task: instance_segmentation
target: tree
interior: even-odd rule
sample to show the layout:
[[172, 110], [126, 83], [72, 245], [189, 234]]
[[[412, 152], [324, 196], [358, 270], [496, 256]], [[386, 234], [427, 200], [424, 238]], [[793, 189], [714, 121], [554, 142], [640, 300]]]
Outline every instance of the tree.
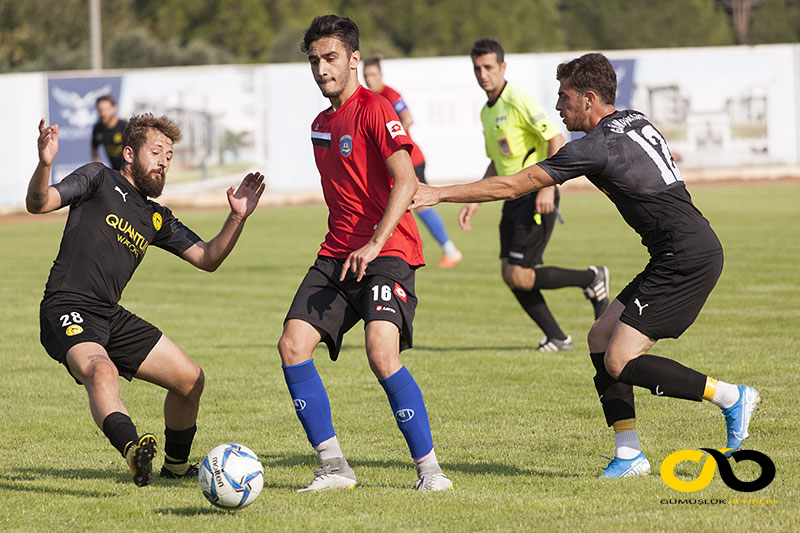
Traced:
[[570, 0], [562, 3], [562, 19], [567, 35], [567, 44], [569, 49], [607, 49], [726, 45], [733, 44], [733, 36], [724, 11], [715, 7], [711, 0], [654, 0], [647, 2], [632, 2], [625, 0], [607, 0], [600, 2], [589, 0]]

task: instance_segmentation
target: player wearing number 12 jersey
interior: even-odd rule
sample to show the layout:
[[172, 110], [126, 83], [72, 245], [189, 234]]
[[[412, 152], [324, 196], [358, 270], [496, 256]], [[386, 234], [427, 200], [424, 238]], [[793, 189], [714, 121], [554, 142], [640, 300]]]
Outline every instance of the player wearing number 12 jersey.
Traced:
[[721, 244], [705, 218], [694, 205], [662, 136], [641, 112], [615, 110], [616, 76], [608, 59], [595, 52], [558, 66], [559, 96], [557, 107], [568, 130], [586, 132], [586, 137], [568, 143], [553, 156], [512, 176], [501, 176], [465, 185], [438, 189], [421, 187], [413, 204], [432, 205], [440, 201], [484, 201], [512, 197], [583, 175], [612, 200], [627, 223], [640, 235], [651, 256], [648, 265], [621, 292], [590, 329], [588, 343], [596, 373], [594, 380], [607, 422], [615, 430], [615, 455], [600, 477], [617, 478], [649, 472], [651, 466], [641, 450], [635, 425], [633, 385], [649, 389], [655, 395], [699, 401], [706, 399], [722, 409], [726, 423], [728, 455], [736, 451], [747, 436], [750, 417], [761, 397], [753, 387], [724, 383], [669, 359], [647, 353], [659, 338], [677, 338], [693, 323], [721, 273], [723, 260]]
[[328, 212], [328, 231], [316, 260], [301, 283], [289, 310], [278, 346], [286, 383], [299, 419], [313, 448], [319, 453], [321, 466], [304, 492], [355, 487], [357, 478], [345, 459], [333, 427], [328, 396], [313, 361], [313, 351], [320, 342], [326, 342], [331, 359], [337, 359], [343, 335], [359, 321], [364, 320], [366, 350], [371, 369], [385, 391], [396, 420], [417, 466], [417, 490], [442, 490], [451, 487], [436, 458], [425, 404], [419, 387], [400, 359], [400, 351], [412, 346], [412, 325], [417, 300], [414, 289], [414, 270], [423, 265], [420, 239], [414, 219], [408, 208], [418, 185], [409, 153], [413, 146], [389, 101], [358, 84], [357, 70], [360, 57], [358, 27], [350, 18], [328, 15], [315, 18], [305, 33], [302, 49], [307, 55], [315, 82], [332, 105], [313, 121], [310, 133]]

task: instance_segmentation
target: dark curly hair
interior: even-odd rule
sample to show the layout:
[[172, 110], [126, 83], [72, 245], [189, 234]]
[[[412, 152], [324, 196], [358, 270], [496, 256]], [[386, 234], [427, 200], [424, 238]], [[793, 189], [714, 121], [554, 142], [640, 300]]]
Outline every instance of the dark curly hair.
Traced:
[[359, 49], [359, 29], [355, 22], [349, 18], [335, 15], [316, 16], [304, 34], [304, 38], [301, 47], [301, 52], [307, 53], [311, 44], [319, 39], [327, 37], [336, 37], [342, 42], [347, 50], [350, 54]]
[[560, 81], [567, 77], [569, 86], [573, 89], [582, 94], [589, 90], [594, 92], [607, 104], [615, 104], [617, 82], [615, 72], [610, 62], [602, 53], [589, 53], [568, 62], [558, 65], [556, 78]]

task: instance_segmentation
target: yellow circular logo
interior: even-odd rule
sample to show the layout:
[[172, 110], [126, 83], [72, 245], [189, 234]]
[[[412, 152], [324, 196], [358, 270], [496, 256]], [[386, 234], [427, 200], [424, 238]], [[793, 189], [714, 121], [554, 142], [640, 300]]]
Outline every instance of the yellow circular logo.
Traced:
[[83, 332], [83, 328], [78, 325], [74, 324], [67, 327], [65, 332], [67, 336], [72, 336], [77, 335]]
[[155, 228], [157, 231], [161, 229], [162, 225], [162, 218], [160, 214], [156, 212], [157, 213], [154, 213], [152, 218], [153, 224]]

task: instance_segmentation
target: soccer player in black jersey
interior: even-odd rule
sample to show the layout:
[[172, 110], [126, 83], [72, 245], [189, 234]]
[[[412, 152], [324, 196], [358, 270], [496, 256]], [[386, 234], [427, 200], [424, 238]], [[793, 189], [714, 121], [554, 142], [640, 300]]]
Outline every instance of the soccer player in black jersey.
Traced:
[[592, 53], [558, 66], [559, 96], [556, 108], [569, 131], [584, 131], [588, 135], [568, 143], [551, 157], [510, 176], [499, 176], [468, 184], [437, 188], [421, 185], [411, 207], [435, 205], [440, 202], [481, 202], [512, 198], [585, 174], [615, 205], [625, 220], [640, 236], [651, 257], [644, 270], [634, 278], [599, 317], [588, 334], [588, 343], [596, 373], [594, 380], [608, 425], [615, 429], [615, 455], [600, 477], [613, 478], [647, 473], [651, 467], [641, 450], [635, 425], [633, 385], [647, 388], [655, 395], [699, 401], [706, 399], [722, 409], [727, 427], [727, 456], [737, 450], [747, 436], [750, 417], [761, 397], [753, 387], [725, 383], [668, 359], [647, 353], [659, 338], [677, 338], [694, 322], [721, 272], [723, 261], [722, 247], [712, 228], [693, 203], [663, 137], [641, 112], [615, 110], [616, 76], [610, 63], [602, 54]]
[[91, 151], [92, 161], [101, 162], [98, 150], [100, 144], [104, 147], [111, 167], [115, 170], [120, 171], [123, 163], [122, 154], [122, 138], [124, 130], [127, 125], [127, 121], [118, 118], [116, 103], [111, 95], [104, 95], [97, 98], [96, 107], [99, 119], [93, 126], [91, 144]]
[[127, 462], [137, 486], [147, 485], [152, 479], [152, 461], [158, 447], [153, 434], [139, 435], [120, 397], [119, 376], [142, 379], [165, 388], [165, 462], [160, 475], [167, 478], [197, 477], [197, 468], [188, 463], [204, 381], [203, 371], [175, 344], [152, 325], [117, 304], [123, 290], [151, 243], [176, 255], [200, 269], [213, 272], [230, 253], [242, 230], [247, 217], [253, 212], [265, 187], [260, 173], [248, 174], [235, 192], [232, 186], [227, 192], [231, 211], [218, 235], [207, 243], [176, 219], [169, 209], [147, 198], [160, 196], [173, 154], [173, 143], [181, 139], [181, 130], [170, 118], [144, 114], [132, 117], [124, 133], [122, 155], [124, 162], [120, 173], [96, 162], [80, 167], [56, 185], [48, 186], [52, 164], [58, 151], [58, 125], [39, 124], [38, 150], [39, 162], [29, 184], [25, 205], [30, 213], [47, 213], [69, 205], [69, 214], [57, 257], [51, 270], [40, 309], [41, 342], [51, 357], [64, 365], [73, 378], [87, 389], [92, 418]]

